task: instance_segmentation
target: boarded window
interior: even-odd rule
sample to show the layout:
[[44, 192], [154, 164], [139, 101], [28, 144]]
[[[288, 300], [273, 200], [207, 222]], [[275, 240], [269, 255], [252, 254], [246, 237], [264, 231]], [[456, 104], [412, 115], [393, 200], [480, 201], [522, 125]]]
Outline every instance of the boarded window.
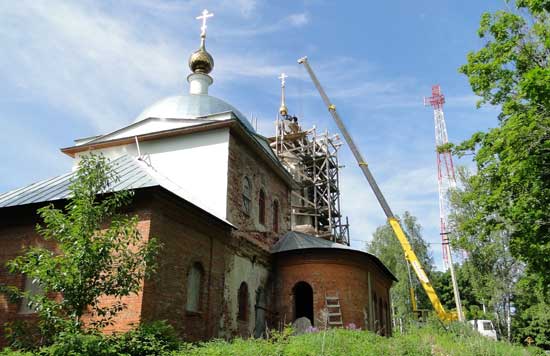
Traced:
[[249, 320], [248, 319], [249, 307], [249, 300], [248, 287], [246, 283], [247, 282], [242, 282], [239, 288], [238, 295], [238, 320], [245, 321]]
[[[31, 277], [26, 277], [25, 275], [24, 292], [28, 293], [30, 297], [37, 295], [44, 293], [40, 286], [39, 282]], [[21, 301], [19, 312], [21, 314], [31, 314], [37, 312], [33, 307], [29, 306], [29, 298], [24, 297]]]
[[243, 203], [243, 210], [246, 215], [250, 215], [251, 207], [251, 199], [252, 187], [251, 182], [249, 178], [245, 176], [243, 180], [243, 191], [242, 195]]
[[200, 263], [195, 263], [189, 271], [187, 278], [187, 293], [186, 310], [193, 312], [199, 312], [201, 308], [201, 297], [202, 285], [203, 271], [202, 267]]
[[279, 231], [279, 204], [277, 200], [276, 199], [273, 203], [273, 231], [276, 233], [280, 232]]
[[259, 216], [258, 214], [259, 223], [265, 225], [265, 193], [262, 188], [259, 193], [259, 202], [258, 206], [259, 208]]

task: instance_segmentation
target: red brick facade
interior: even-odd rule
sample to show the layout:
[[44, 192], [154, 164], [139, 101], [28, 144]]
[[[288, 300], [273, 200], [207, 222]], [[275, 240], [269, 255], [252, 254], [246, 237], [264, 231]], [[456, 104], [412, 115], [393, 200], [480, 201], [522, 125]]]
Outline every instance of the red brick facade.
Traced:
[[[145, 320], [166, 320], [172, 324], [184, 339], [191, 340], [207, 339], [218, 335], [218, 323], [223, 302], [223, 288], [225, 263], [231, 228], [179, 198], [161, 188], [150, 188], [137, 191], [132, 207], [128, 213], [139, 217], [138, 228], [144, 240], [155, 237], [163, 244], [159, 258], [159, 268], [155, 278], [143, 282], [143, 290], [137, 294], [122, 299], [127, 306], [116, 318], [114, 324], [106, 328], [106, 332], [123, 332]], [[23, 288], [25, 277], [9, 273], [4, 264], [19, 255], [24, 247], [34, 243], [53, 248], [52, 243], [48, 244], [36, 234], [35, 227], [37, 220], [35, 212], [38, 206], [30, 206], [4, 209], [3, 217], [9, 217], [10, 222], [4, 221], [0, 227], [0, 282]], [[204, 269], [200, 300], [200, 311], [194, 313], [186, 312], [186, 286], [188, 269], [198, 261]], [[0, 324], [20, 319], [33, 319], [33, 315], [23, 315], [19, 313], [21, 305], [9, 303], [4, 295], [0, 295]], [[104, 297], [103, 302], [112, 302]]]
[[[232, 133], [229, 142], [228, 187], [227, 220], [239, 228], [234, 233], [252, 240], [267, 251], [284, 233], [290, 229], [290, 187], [280, 176], [275, 174], [272, 168], [267, 165], [265, 161], [268, 157], [261, 158], [240, 137]], [[245, 176], [250, 180], [252, 191], [250, 212], [246, 213], [243, 207], [243, 188]], [[265, 204], [265, 224], [259, 223], [259, 203], [260, 190], [264, 191], [266, 197]], [[278, 232], [274, 231], [273, 213], [275, 200], [278, 204], [279, 214]]]
[[357, 251], [341, 249], [306, 249], [279, 253], [275, 256], [277, 304], [280, 320], [291, 321], [295, 319], [296, 305], [294, 287], [300, 282], [305, 282], [310, 285], [313, 291], [313, 300], [314, 326], [323, 328], [326, 318], [323, 313], [326, 308], [326, 296], [332, 297], [337, 296], [341, 307], [342, 320], [344, 326], [354, 325], [358, 328], [374, 330], [384, 335], [391, 335], [389, 290], [392, 282], [390, 275], [376, 264], [373, 258], [367, 254]]

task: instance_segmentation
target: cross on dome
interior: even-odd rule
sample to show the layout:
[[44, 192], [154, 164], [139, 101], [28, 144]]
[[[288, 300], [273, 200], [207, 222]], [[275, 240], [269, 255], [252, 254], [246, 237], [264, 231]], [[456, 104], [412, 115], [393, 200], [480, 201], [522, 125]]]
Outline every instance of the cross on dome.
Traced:
[[196, 17], [197, 20], [202, 20], [201, 32], [201, 36], [204, 37], [206, 36], [206, 30], [207, 28], [206, 23], [207, 19], [214, 16], [214, 14], [213, 13], [209, 13], [207, 9], [204, 9], [201, 16]]
[[[214, 61], [212, 57], [206, 50], [205, 42], [207, 25], [206, 24], [207, 19], [214, 16], [214, 13], [209, 13], [207, 9], [204, 9], [201, 16], [197, 16], [195, 19], [202, 20], [201, 33], [201, 43], [199, 49], [193, 53], [189, 59], [189, 66], [192, 72], [196, 74], [197, 73], [207, 74], [211, 72], [214, 66]], [[204, 85], [198, 85], [203, 89], [191, 90], [194, 92], [206, 93]], [[211, 84], [212, 80], [210, 77], [207, 81]], [[196, 84], [197, 82], [196, 80], [192, 81]], [[190, 82], [193, 88], [193, 83]]]
[[285, 118], [288, 114], [288, 110], [285, 103], [285, 85], [286, 81], [285, 80], [288, 76], [284, 73], [280, 73], [282, 74], [278, 77], [281, 81], [281, 105], [279, 111], [280, 115], [284, 116]]
[[284, 87], [285, 87], [285, 83], [286, 83], [285, 79], [289, 77], [283, 72], [278, 78], [281, 79], [281, 86]]

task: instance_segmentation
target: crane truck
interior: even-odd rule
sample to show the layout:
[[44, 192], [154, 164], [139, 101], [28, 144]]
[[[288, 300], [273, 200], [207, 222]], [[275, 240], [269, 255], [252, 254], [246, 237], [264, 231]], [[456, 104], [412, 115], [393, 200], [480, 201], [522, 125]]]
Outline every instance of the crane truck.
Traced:
[[[322, 99], [353, 154], [360, 168], [368, 182], [384, 212], [390, 225], [404, 252], [405, 258], [413, 269], [429, 299], [436, 313], [440, 320], [446, 322], [458, 320], [458, 314], [453, 311], [446, 311], [435, 291], [427, 275], [421, 265], [398, 220], [395, 216], [381, 191], [370, 170], [366, 161], [355, 144], [338, 113], [334, 104], [332, 104], [308, 62], [307, 56], [298, 60], [298, 63], [304, 66], [320, 95]], [[411, 289], [411, 294], [413, 309], [417, 309], [413, 291]]]

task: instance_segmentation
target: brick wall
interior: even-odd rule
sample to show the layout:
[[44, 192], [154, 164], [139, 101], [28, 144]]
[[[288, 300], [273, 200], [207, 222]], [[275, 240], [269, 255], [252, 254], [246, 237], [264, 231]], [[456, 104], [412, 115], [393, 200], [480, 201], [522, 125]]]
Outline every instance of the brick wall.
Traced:
[[[6, 262], [13, 259], [19, 255], [22, 250], [30, 246], [38, 246], [53, 249], [53, 244], [45, 241], [35, 232], [33, 219], [28, 219], [25, 223], [20, 225], [14, 224], [0, 226], [0, 283], [10, 286], [14, 286], [22, 290], [24, 289], [25, 281], [25, 277], [21, 274], [13, 274], [9, 272], [6, 266]], [[17, 320], [23, 320], [32, 321], [36, 319], [34, 314], [20, 314], [21, 303], [10, 303], [5, 295], [0, 294], [0, 347], [5, 345], [3, 336], [4, 334], [4, 324], [10, 322]]]
[[[55, 250], [55, 243], [45, 240], [37, 234], [35, 228], [40, 219], [35, 212], [42, 204], [29, 205], [2, 209], [0, 225], [0, 283], [24, 289], [25, 278], [22, 274], [10, 274], [6, 267], [6, 262], [18, 256], [29, 246], [38, 246]], [[106, 332], [128, 330], [132, 324], [138, 324], [140, 320], [142, 292], [120, 299], [128, 308], [121, 312], [114, 320], [114, 324], [105, 329]], [[0, 345], [4, 343], [4, 323], [19, 320], [35, 320], [36, 314], [20, 314], [21, 303], [9, 303], [5, 295], [0, 294]], [[128, 213], [138, 215], [138, 228], [142, 236], [147, 239], [149, 235], [150, 213], [144, 201], [137, 196]], [[111, 303], [115, 301], [109, 298], [103, 298], [100, 303]], [[89, 322], [91, 318], [84, 316], [84, 322]], [[61, 207], [63, 203], [59, 202], [56, 207]]]
[[293, 288], [299, 282], [306, 282], [313, 288], [314, 323], [316, 327], [322, 326], [322, 312], [325, 307], [325, 296], [338, 296], [340, 300], [341, 310], [344, 326], [351, 324], [361, 328], [378, 330], [383, 334], [391, 334], [389, 310], [376, 314], [369, 323], [369, 272], [370, 274], [372, 293], [389, 306], [389, 291], [392, 281], [367, 255], [360, 252], [331, 249], [316, 249], [314, 250], [299, 250], [277, 254], [275, 258], [276, 274], [276, 293], [277, 307], [280, 321], [292, 322], [295, 318]]
[[[169, 193], [155, 193], [152, 205], [154, 211], [151, 224], [151, 236], [157, 238], [163, 245], [162, 251], [159, 257], [159, 269], [154, 279], [145, 282], [143, 305], [143, 319], [148, 320], [166, 320], [174, 326], [182, 338], [191, 341], [202, 340], [219, 336], [219, 321], [222, 314], [224, 303], [223, 291], [225, 268], [228, 251], [227, 245], [230, 238], [230, 227], [222, 224], [180, 199], [171, 197]], [[195, 263], [199, 263], [202, 268], [201, 289], [198, 312], [186, 311], [188, 272]]]
[[[172, 324], [184, 339], [193, 341], [211, 338], [219, 334], [219, 324], [224, 304], [223, 289], [230, 234], [230, 226], [222, 223], [183, 200], [159, 188], [150, 188], [138, 191], [127, 213], [137, 214], [139, 218], [138, 229], [145, 240], [155, 236], [163, 245], [159, 259], [159, 269], [157, 274], [149, 280], [143, 282], [143, 290], [136, 294], [121, 299], [128, 307], [118, 314], [113, 325], [105, 328], [105, 332], [124, 332], [143, 320], [166, 320]], [[24, 246], [36, 244], [51, 248], [56, 247], [50, 242], [45, 242], [35, 231], [35, 226], [38, 221], [35, 211], [39, 206], [3, 208], [0, 224], [0, 283], [24, 288], [24, 276], [8, 273], [4, 263], [20, 254]], [[200, 262], [204, 270], [201, 288], [201, 307], [198, 313], [185, 312], [186, 298], [187, 274], [191, 265]], [[0, 295], [0, 325], [13, 320], [33, 319], [34, 315], [23, 315], [19, 313], [20, 305], [9, 303], [4, 295]], [[104, 296], [101, 303], [110, 303], [116, 301]], [[3, 327], [0, 336], [0, 345], [3, 341]], [[84, 318], [88, 323], [91, 318]]]
[[[232, 132], [229, 141], [228, 190], [227, 216], [229, 221], [239, 228], [235, 233], [256, 242], [266, 249], [270, 248], [284, 233], [290, 229], [290, 189], [287, 185], [259, 156], [245, 141]], [[250, 214], [246, 214], [243, 208], [243, 182], [246, 175], [252, 183], [251, 206]], [[266, 205], [265, 225], [259, 222], [258, 204], [260, 189], [263, 189], [266, 195]], [[273, 203], [276, 199], [279, 203], [279, 233], [273, 232]]]

